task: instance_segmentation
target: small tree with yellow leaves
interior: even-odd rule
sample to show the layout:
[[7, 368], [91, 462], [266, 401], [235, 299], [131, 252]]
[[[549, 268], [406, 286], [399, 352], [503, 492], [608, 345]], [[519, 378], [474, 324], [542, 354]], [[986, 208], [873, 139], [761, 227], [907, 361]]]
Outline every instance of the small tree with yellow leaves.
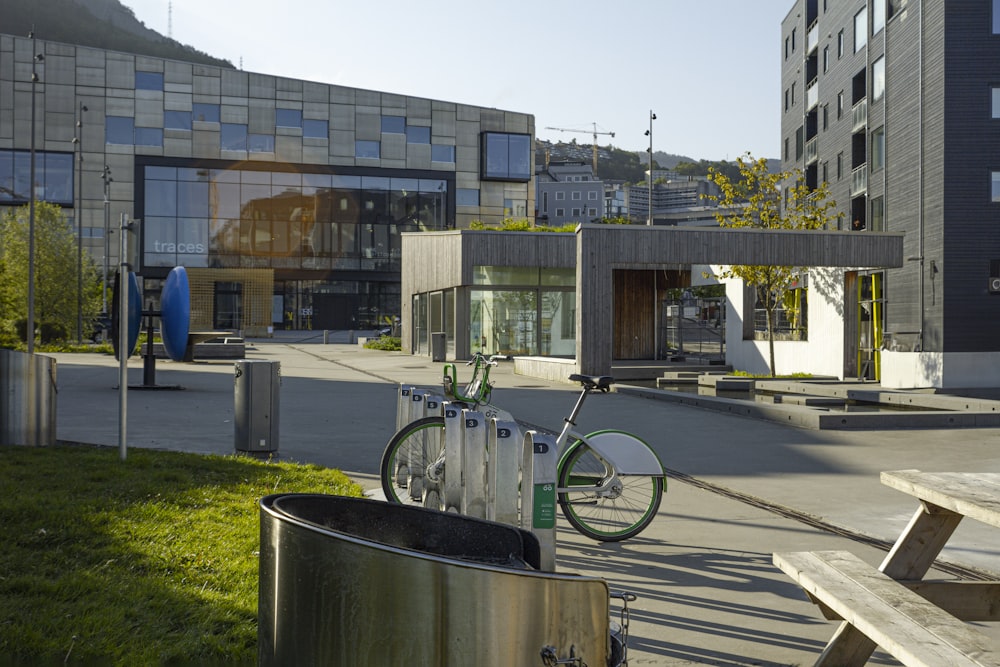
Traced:
[[[718, 205], [715, 215], [721, 227], [790, 230], [817, 230], [834, 226], [840, 215], [832, 213], [837, 204], [829, 198], [828, 184], [824, 183], [813, 190], [806, 185], [801, 171], [769, 172], [766, 158], [756, 159], [748, 153], [737, 159], [740, 178], [736, 180], [714, 168], [709, 169], [708, 178], [720, 188], [720, 195], [703, 195]], [[755, 287], [758, 301], [765, 311], [769, 351], [769, 366], [772, 377], [775, 373], [774, 346], [775, 314], [795, 276], [802, 271], [803, 267], [781, 266], [733, 265], [723, 268], [719, 276], [725, 279], [737, 279]]]

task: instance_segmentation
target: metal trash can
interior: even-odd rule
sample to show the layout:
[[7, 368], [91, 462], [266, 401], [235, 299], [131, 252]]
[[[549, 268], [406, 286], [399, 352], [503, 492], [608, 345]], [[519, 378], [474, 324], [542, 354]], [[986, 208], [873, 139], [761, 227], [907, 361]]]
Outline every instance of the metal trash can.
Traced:
[[0, 445], [52, 446], [56, 441], [56, 360], [51, 357], [4, 349], [0, 353]]
[[[352, 667], [359, 665], [475, 665], [482, 667], [558, 664], [607, 665], [612, 654], [609, 621], [609, 590], [606, 582], [597, 578], [540, 571], [539, 544], [528, 531], [466, 516], [367, 499], [311, 494], [277, 494], [261, 499], [258, 618], [258, 666], [317, 665]], [[552, 655], [554, 661], [542, 663], [540, 654]]]
[[431, 332], [431, 353], [432, 361], [437, 362], [442, 362], [446, 360], [446, 332]]
[[279, 430], [280, 362], [260, 360], [240, 360], [235, 363], [234, 394], [234, 415], [235, 451], [255, 454], [270, 454], [278, 451], [279, 443]]

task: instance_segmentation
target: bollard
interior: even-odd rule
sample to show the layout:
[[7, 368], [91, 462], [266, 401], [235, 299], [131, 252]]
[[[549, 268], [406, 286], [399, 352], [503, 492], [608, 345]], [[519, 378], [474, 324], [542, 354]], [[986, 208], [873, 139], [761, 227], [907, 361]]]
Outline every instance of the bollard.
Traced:
[[[424, 474], [428, 460], [426, 440], [426, 430], [421, 437], [422, 441], [419, 448], [409, 448], [406, 455], [410, 458], [406, 462], [408, 470], [407, 486], [411, 500], [418, 501], [422, 499]], [[421, 419], [425, 416], [427, 390], [414, 388], [410, 393], [410, 404], [409, 417], [407, 423]]]
[[487, 442], [486, 419], [480, 411], [463, 410], [463, 444], [464, 448], [462, 469], [463, 473], [463, 494], [461, 508], [461, 514], [478, 518], [486, 518], [486, 448]]
[[235, 363], [234, 374], [234, 447], [236, 451], [259, 455], [272, 455], [278, 451], [279, 444], [280, 404], [280, 362], [263, 360], [240, 360]]
[[[442, 481], [444, 473], [443, 458], [440, 466], [435, 466], [431, 469], [432, 464], [436, 464], [443, 445], [443, 430], [431, 428], [425, 431], [426, 437], [425, 448], [428, 464], [424, 478], [423, 499], [422, 497], [423, 506], [432, 509], [441, 510], [443, 502], [443, 486]], [[443, 396], [436, 394], [428, 394], [425, 399], [425, 416], [442, 416]]]
[[323, 332], [323, 344], [325, 345], [329, 344], [329, 330], [324, 329]]
[[519, 471], [521, 454], [519, 447], [522, 443], [517, 422], [491, 419], [487, 447], [487, 519], [515, 526], [518, 524]]
[[520, 525], [524, 529], [532, 531], [538, 540], [541, 548], [541, 570], [555, 572], [555, 549], [558, 452], [554, 437], [529, 430], [524, 436], [522, 450], [522, 469]]
[[410, 399], [410, 394], [414, 387], [407, 384], [399, 384], [399, 391], [397, 408], [396, 431], [398, 431], [409, 423]]
[[443, 402], [443, 411], [445, 426], [444, 431], [446, 459], [446, 466], [444, 478], [444, 492], [443, 503], [445, 511], [460, 512], [462, 507], [463, 486], [462, 482], [463, 464], [463, 450], [464, 430], [462, 426], [463, 417], [460, 405], [452, 402]]

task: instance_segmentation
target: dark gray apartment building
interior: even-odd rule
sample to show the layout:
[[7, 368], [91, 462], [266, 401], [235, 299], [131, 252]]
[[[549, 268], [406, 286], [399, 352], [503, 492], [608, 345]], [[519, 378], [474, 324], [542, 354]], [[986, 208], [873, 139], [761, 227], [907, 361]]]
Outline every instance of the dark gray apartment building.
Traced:
[[811, 186], [827, 182], [843, 216], [840, 225], [846, 233], [904, 232], [904, 267], [882, 271], [847, 271], [836, 290], [843, 298], [843, 330], [809, 331], [810, 343], [843, 345], [844, 374], [877, 379], [890, 386], [1000, 386], [1000, 0], [797, 0], [781, 25], [782, 167], [800, 169]]

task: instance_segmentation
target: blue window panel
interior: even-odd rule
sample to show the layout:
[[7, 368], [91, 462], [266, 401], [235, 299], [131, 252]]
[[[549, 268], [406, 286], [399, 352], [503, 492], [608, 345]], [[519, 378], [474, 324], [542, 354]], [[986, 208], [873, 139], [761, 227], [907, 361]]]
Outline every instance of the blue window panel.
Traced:
[[488, 180], [519, 181], [530, 181], [530, 169], [531, 152], [530, 141], [530, 135], [493, 132], [484, 132], [481, 139], [481, 149], [483, 154], [481, 161], [481, 178]]
[[137, 71], [135, 73], [135, 86], [136, 90], [141, 90], [164, 91], [164, 77], [162, 73]]
[[329, 136], [328, 121], [324, 120], [314, 120], [306, 119], [302, 121], [303, 137], [308, 138], [328, 139]]
[[434, 144], [432, 148], [431, 158], [432, 162], [451, 163], [455, 163], [455, 147], [448, 145], [438, 145]]
[[382, 133], [404, 134], [406, 131], [406, 124], [405, 117], [399, 116], [383, 116], [381, 120], [381, 129]]
[[430, 144], [430, 127], [414, 126], [407, 126], [406, 128], [407, 143], [422, 144]]
[[235, 124], [221, 123], [220, 142], [221, 150], [236, 151], [246, 151], [248, 143], [247, 125], [243, 124]]
[[164, 112], [164, 129], [186, 130], [189, 131], [192, 129], [192, 113], [185, 111], [172, 111], [168, 110]]
[[39, 180], [43, 183], [44, 191], [42, 198], [46, 201], [52, 203], [72, 206], [74, 202], [74, 155], [69, 153], [36, 153], [36, 170], [41, 172]]
[[276, 127], [297, 128], [302, 128], [302, 114], [301, 110], [285, 109], [276, 109]]
[[355, 156], [358, 158], [380, 158], [380, 142], [376, 141], [368, 141], [360, 140], [355, 142], [356, 146]]
[[[145, 214], [148, 220], [151, 216], [162, 217], [173, 217], [177, 215], [177, 183], [173, 181], [146, 180], [145, 185]], [[160, 250], [150, 250], [155, 253]]]
[[136, 127], [134, 132], [135, 136], [135, 146], [163, 147], [163, 129], [158, 128]]
[[458, 188], [456, 191], [456, 206], [473, 206], [478, 207], [480, 204], [480, 192], [478, 189]]
[[220, 104], [193, 103], [192, 107], [192, 112], [193, 120], [201, 122], [205, 122], [220, 123]]
[[248, 148], [249, 152], [262, 153], [273, 153], [275, 149], [275, 139], [273, 135], [254, 134], [250, 134], [248, 138]]
[[14, 187], [14, 163], [13, 152], [8, 150], [0, 150], [0, 201], [10, 201], [17, 199]]
[[105, 126], [106, 144], [129, 145], [134, 145], [134, 120], [130, 117], [107, 116]]

